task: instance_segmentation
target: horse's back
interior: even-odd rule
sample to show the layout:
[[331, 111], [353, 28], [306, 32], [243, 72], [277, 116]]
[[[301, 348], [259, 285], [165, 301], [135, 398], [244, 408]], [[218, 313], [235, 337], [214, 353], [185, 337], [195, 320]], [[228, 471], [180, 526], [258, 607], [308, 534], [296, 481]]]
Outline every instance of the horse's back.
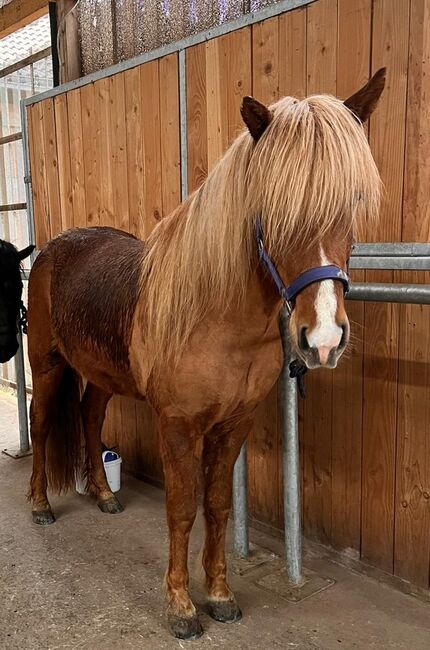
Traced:
[[[47, 243], [35, 261], [30, 277], [29, 288], [29, 306], [33, 314], [43, 312], [42, 316], [47, 318], [57, 347], [70, 359], [77, 350], [91, 350], [99, 353], [116, 367], [126, 369], [128, 365], [128, 355], [133, 319], [140, 292], [141, 267], [144, 254], [144, 243], [129, 234], [109, 227], [96, 227], [69, 230]], [[33, 322], [43, 323], [43, 318], [34, 317]], [[49, 296], [49, 300], [43, 300], [43, 295]]]

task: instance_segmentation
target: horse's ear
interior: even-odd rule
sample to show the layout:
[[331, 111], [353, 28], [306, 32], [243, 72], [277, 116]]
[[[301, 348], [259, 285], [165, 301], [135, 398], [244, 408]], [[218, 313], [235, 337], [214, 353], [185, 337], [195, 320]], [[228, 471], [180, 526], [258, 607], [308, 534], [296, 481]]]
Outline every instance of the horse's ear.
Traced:
[[269, 124], [272, 118], [272, 113], [266, 106], [252, 97], [247, 96], [243, 98], [241, 109], [241, 114], [245, 124], [248, 128], [251, 135], [256, 142], [257, 142]]
[[385, 85], [386, 73], [386, 68], [384, 67], [376, 72], [363, 88], [347, 99], [344, 103], [360, 120], [362, 123], [366, 121], [375, 108], [381, 95]]
[[30, 245], [20, 251], [18, 251], [18, 256], [21, 261], [28, 257], [32, 253], [35, 248], [35, 246], [34, 245]]

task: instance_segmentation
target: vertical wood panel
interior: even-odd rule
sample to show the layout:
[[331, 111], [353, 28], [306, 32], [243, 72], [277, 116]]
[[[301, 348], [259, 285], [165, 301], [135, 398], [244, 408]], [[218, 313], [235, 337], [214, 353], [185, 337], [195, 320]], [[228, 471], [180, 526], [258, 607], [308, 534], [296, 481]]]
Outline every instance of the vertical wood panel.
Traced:
[[[350, 321], [352, 342], [348, 351], [333, 375], [334, 407], [332, 417], [332, 525], [331, 544], [339, 548], [353, 550], [358, 558], [360, 550], [362, 422], [363, 354], [364, 304], [350, 300], [347, 304], [347, 310]], [[371, 8], [371, 0], [339, 0], [338, 9], [337, 95], [344, 99], [351, 95], [367, 82], [370, 68]], [[353, 273], [353, 281], [364, 281], [363, 272]]]
[[[253, 506], [253, 517], [262, 518], [271, 525], [278, 525], [282, 505], [280, 499], [281, 467], [280, 440], [280, 432], [278, 424], [278, 391], [276, 385], [264, 402], [258, 406], [255, 413], [253, 430], [248, 442], [249, 454], [249, 485]], [[252, 26], [252, 72], [253, 94], [260, 101], [266, 104], [271, 104], [279, 98], [279, 71], [278, 67], [279, 51], [279, 22], [277, 17]]]
[[206, 94], [206, 49], [205, 44], [200, 44], [186, 51], [186, 77], [187, 99], [187, 134], [188, 156], [188, 192], [190, 193], [200, 186], [206, 177], [208, 168], [207, 145], [207, 117]]
[[[362, 511], [362, 557], [367, 561], [387, 571], [393, 571], [393, 544], [394, 490], [399, 336], [399, 310], [397, 305], [369, 304], [365, 308], [365, 366], [363, 428], [363, 488]], [[372, 71], [386, 64], [388, 71], [387, 83], [378, 108], [370, 121], [370, 140], [373, 152], [385, 186], [385, 194], [379, 224], [368, 231], [369, 240], [394, 241], [401, 239], [402, 195], [404, 166], [406, 83], [408, 52], [409, 3], [374, 0], [372, 46]], [[392, 281], [393, 273], [366, 273], [366, 279], [376, 281]]]
[[142, 133], [142, 107], [140, 91], [140, 71], [138, 67], [125, 72], [125, 107], [126, 129], [127, 167], [129, 219], [129, 231], [137, 237], [143, 237], [144, 199], [145, 188], [144, 181], [144, 167]]
[[98, 119], [99, 127], [97, 135], [97, 150], [99, 158], [98, 163], [100, 193], [99, 214], [99, 221], [101, 225], [115, 225], [114, 190], [115, 178], [113, 172], [111, 125], [111, 118], [112, 102], [110, 92], [110, 83], [108, 78], [96, 81], [94, 85], [95, 97], [95, 107], [98, 113]]
[[62, 94], [54, 98], [56, 134], [57, 154], [58, 160], [59, 194], [61, 209], [61, 227], [63, 230], [73, 226], [72, 184], [71, 173], [70, 151], [69, 138], [67, 98], [65, 94]]
[[82, 119], [80, 89], [68, 91], [67, 95], [69, 138], [72, 193], [73, 217], [73, 227], [86, 226], [85, 172], [83, 154]]
[[42, 114], [42, 104], [38, 103], [26, 109], [28, 110], [30, 157], [30, 162], [32, 181], [32, 187], [34, 208], [35, 230], [36, 244], [38, 249], [50, 239], [50, 225], [48, 199], [46, 187], [46, 183], [44, 145]]
[[159, 70], [158, 61], [153, 61], [140, 67], [141, 78], [142, 126], [144, 162], [144, 185], [145, 189], [144, 204], [144, 220], [143, 233], [146, 238], [149, 234], [162, 215], [162, 194], [161, 185], [162, 181], [161, 156], [161, 139], [159, 93]]
[[159, 63], [160, 79], [160, 120], [162, 137], [161, 142], [162, 188], [162, 199], [163, 217], [169, 214], [180, 204], [180, 162], [179, 139], [179, 105], [178, 82], [178, 59], [176, 53], [161, 59]]
[[54, 99], [48, 99], [41, 102], [43, 131], [43, 143], [45, 163], [46, 184], [46, 188], [48, 203], [48, 210], [50, 225], [50, 236], [54, 237], [62, 230], [61, 221], [60, 188], [59, 188], [58, 165], [54, 105]]
[[[307, 72], [306, 68], [307, 50], [306, 34], [307, 30], [307, 9], [300, 9], [279, 16], [279, 96], [294, 96], [300, 98], [305, 97], [307, 93]], [[301, 483], [301, 494], [304, 495], [304, 401], [299, 398], [298, 415], [299, 426]], [[278, 424], [280, 444], [279, 465], [280, 465], [279, 496], [280, 511], [279, 516], [280, 524], [283, 524], [283, 482], [282, 477], [281, 410], [278, 408]], [[302, 497], [301, 501], [302, 511], [304, 506]]]
[[227, 47], [228, 35], [211, 41], [206, 44], [206, 59], [207, 127], [207, 140], [208, 172], [212, 169], [223, 154], [228, 145], [228, 115], [227, 92], [228, 64], [228, 52]]
[[95, 88], [93, 84], [89, 84], [80, 88], [81, 96], [82, 134], [82, 141], [83, 157], [85, 180], [85, 196], [86, 212], [85, 219], [87, 227], [99, 224], [100, 220], [100, 190], [98, 136], [99, 122], [95, 99]]
[[279, 16], [279, 92], [280, 96], [291, 96], [301, 98], [306, 97], [306, 44], [307, 16], [306, 9], [300, 9]]
[[186, 51], [186, 77], [187, 99], [187, 133], [188, 155], [188, 193], [192, 192], [199, 187], [207, 176], [208, 168], [207, 135], [207, 113], [206, 90], [206, 47], [204, 43], [191, 48]]
[[[430, 311], [428, 307], [415, 305], [405, 305], [400, 307], [400, 328], [397, 461], [396, 468], [395, 539], [394, 573], [423, 587], [429, 587], [430, 531], [430, 402], [429, 397], [430, 375]], [[428, 189], [430, 185], [430, 102], [430, 0], [419, 0], [411, 3], [409, 69], [407, 103], [405, 178], [403, 204], [403, 240], [430, 242], [430, 205], [428, 199]], [[396, 273], [396, 281], [421, 282], [430, 282], [430, 273]]]
[[[307, 379], [308, 393], [304, 408], [304, 524], [305, 532], [315, 539], [327, 542], [331, 541], [332, 487], [331, 429], [333, 405], [332, 375], [323, 370], [310, 372]], [[324, 93], [336, 94], [337, 42], [337, 0], [322, 0], [307, 8], [307, 94]]]

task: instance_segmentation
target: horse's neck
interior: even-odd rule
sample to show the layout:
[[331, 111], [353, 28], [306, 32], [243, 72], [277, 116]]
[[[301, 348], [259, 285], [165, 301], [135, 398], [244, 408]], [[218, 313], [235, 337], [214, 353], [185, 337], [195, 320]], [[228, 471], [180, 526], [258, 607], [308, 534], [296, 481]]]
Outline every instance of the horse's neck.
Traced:
[[244, 335], [248, 333], [251, 337], [255, 336], [258, 338], [263, 332], [267, 332], [272, 325], [277, 329], [278, 318], [282, 305], [282, 301], [278, 292], [271, 278], [266, 275], [260, 267], [250, 275], [248, 286], [244, 301], [243, 308], [238, 311], [236, 303], [232, 304], [229, 310], [228, 320], [235, 319]]

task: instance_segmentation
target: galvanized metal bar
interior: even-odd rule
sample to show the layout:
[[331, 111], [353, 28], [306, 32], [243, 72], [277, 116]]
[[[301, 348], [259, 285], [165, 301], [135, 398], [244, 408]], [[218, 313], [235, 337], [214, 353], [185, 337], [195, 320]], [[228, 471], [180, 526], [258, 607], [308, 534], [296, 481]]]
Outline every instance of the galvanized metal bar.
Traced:
[[291, 584], [297, 586], [303, 582], [302, 571], [301, 509], [300, 504], [300, 467], [299, 444], [297, 381], [289, 377], [289, 365], [292, 359], [288, 331], [288, 316], [284, 310], [280, 320], [280, 326], [284, 357], [284, 362], [281, 375], [282, 440], [283, 470], [284, 524], [285, 561], [288, 579]]
[[25, 105], [30, 105], [73, 89], [81, 87], [100, 79], [105, 78], [167, 55], [177, 52], [248, 26], [279, 15], [297, 8], [312, 4], [316, 0], [280, 0], [279, 2], [246, 14], [232, 21], [199, 33], [191, 35], [181, 40], [166, 45], [128, 60], [119, 63], [81, 78], [69, 82], [23, 100]]
[[4, 77], [28, 66], [36, 62], [45, 58], [51, 54], [51, 47], [48, 47], [38, 52], [33, 54], [32, 54], [0, 70], [0, 79], [4, 78]]
[[[31, 182], [30, 162], [29, 153], [29, 142], [27, 110], [22, 100], [20, 106], [23, 149], [24, 178], [27, 209], [27, 223], [29, 244], [35, 244], [35, 230], [33, 204], [33, 200]], [[34, 250], [30, 257], [30, 267], [32, 266], [37, 252]]]
[[359, 257], [351, 257], [350, 262], [350, 269], [356, 269], [393, 270], [430, 271], [430, 256], [389, 256], [385, 257], [381, 256], [361, 256]]
[[242, 447], [234, 468], [233, 481], [233, 516], [234, 538], [234, 549], [237, 554], [243, 558], [247, 558], [249, 554], [249, 540], [248, 517], [247, 488], [247, 465], [246, 442]]
[[19, 328], [17, 337], [19, 345], [18, 351], [14, 358], [15, 366], [17, 391], [18, 409], [20, 444], [20, 453], [24, 454], [29, 451], [30, 447], [28, 426], [27, 405], [24, 354], [22, 334]]
[[430, 285], [404, 284], [363, 283], [354, 283], [351, 287], [350, 291], [346, 294], [346, 298], [350, 300], [358, 300], [399, 303], [414, 304], [421, 304], [426, 305], [430, 304]]
[[374, 257], [380, 256], [397, 257], [395, 256], [403, 257], [412, 256], [410, 257], [430, 256], [430, 244], [426, 243], [396, 242], [384, 242], [380, 243], [358, 243], [354, 245], [354, 249], [352, 255], [352, 259], [356, 256], [361, 257], [367, 256]]
[[179, 89], [180, 145], [181, 180], [181, 195], [182, 201], [185, 199], [188, 193], [188, 157], [187, 134], [187, 107], [186, 84], [186, 55], [185, 50], [180, 50], [178, 56], [179, 84]]

